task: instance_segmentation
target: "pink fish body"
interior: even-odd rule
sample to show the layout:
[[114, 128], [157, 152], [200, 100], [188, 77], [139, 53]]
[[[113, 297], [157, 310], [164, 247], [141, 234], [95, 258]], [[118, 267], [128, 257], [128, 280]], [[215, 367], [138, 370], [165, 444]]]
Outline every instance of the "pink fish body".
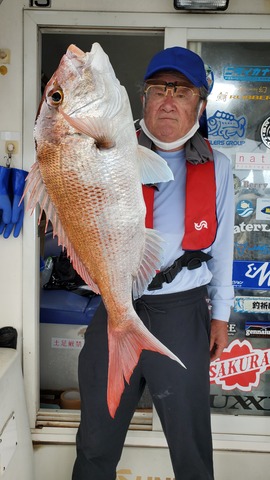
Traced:
[[140, 297], [162, 263], [162, 242], [156, 231], [145, 229], [145, 207], [142, 194], [141, 184], [173, 180], [172, 173], [164, 160], [152, 151], [138, 145], [128, 98], [125, 88], [118, 81], [107, 56], [99, 44], [94, 43], [90, 52], [85, 53], [73, 45], [68, 48], [51, 80], [47, 84], [37, 117], [34, 134], [36, 145], [37, 159], [28, 176], [26, 190], [29, 194], [28, 207], [32, 211], [38, 203], [51, 223], [60, 244], [65, 246], [75, 269], [94, 292], [101, 294], [108, 314], [108, 330], [109, 352], [107, 400], [110, 414], [114, 417], [125, 386], [124, 380], [128, 383], [143, 349], [153, 350], [168, 356], [182, 365], [181, 361], [146, 329], [134, 310], [132, 303], [132, 292], [134, 298]]

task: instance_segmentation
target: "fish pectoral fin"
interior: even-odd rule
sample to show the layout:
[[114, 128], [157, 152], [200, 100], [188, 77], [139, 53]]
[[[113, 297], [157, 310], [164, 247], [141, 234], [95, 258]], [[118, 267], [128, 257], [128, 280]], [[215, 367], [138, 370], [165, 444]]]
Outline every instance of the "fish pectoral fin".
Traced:
[[146, 228], [145, 235], [145, 247], [142, 260], [139, 269], [133, 282], [133, 298], [135, 299], [139, 298], [150, 283], [155, 275], [157, 270], [159, 270], [163, 260], [163, 247], [164, 241], [155, 230]]
[[79, 133], [86, 135], [94, 139], [96, 147], [99, 149], [109, 149], [115, 147], [115, 142], [113, 132], [113, 124], [111, 120], [107, 118], [101, 117], [72, 117], [65, 113], [63, 109], [59, 106], [59, 111], [63, 116], [68, 123]]
[[161, 182], [166, 182], [174, 179], [173, 174], [166, 161], [160, 156], [151, 150], [141, 145], [138, 145], [138, 153], [140, 173], [140, 179], [142, 184], [149, 184]]
[[166, 347], [155, 337], [151, 333], [144, 325], [137, 316], [135, 321], [131, 319], [126, 330], [117, 331], [110, 326], [110, 319], [108, 319], [109, 362], [107, 392], [107, 402], [110, 415], [113, 419], [120, 403], [121, 397], [125, 387], [125, 381], [129, 384], [131, 376], [139, 360], [142, 350], [148, 350], [162, 354], [179, 363], [182, 367], [186, 368], [179, 358]]

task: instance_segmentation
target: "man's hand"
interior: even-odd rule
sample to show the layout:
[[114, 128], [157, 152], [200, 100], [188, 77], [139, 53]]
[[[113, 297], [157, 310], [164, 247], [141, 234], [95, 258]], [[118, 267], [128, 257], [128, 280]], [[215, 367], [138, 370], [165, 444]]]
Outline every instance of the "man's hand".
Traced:
[[211, 322], [210, 345], [210, 360], [211, 362], [215, 360], [220, 357], [224, 349], [228, 344], [228, 335], [227, 322], [214, 319], [213, 318]]

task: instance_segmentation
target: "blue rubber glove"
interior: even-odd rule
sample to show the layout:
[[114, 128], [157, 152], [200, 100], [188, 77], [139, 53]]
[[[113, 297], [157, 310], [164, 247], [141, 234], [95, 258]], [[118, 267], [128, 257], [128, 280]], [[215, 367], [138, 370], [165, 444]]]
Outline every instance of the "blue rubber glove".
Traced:
[[11, 169], [6, 167], [0, 166], [0, 234], [4, 233], [5, 239], [5, 230], [7, 225], [10, 224], [12, 212], [10, 194], [10, 187], [9, 182]]
[[13, 193], [12, 210], [11, 222], [14, 226], [14, 230], [13, 235], [16, 239], [19, 235], [22, 227], [24, 215], [24, 200], [20, 201], [24, 190], [25, 184], [25, 180], [28, 173], [26, 171], [14, 168], [12, 168], [12, 178], [11, 176], [12, 184], [12, 191]]

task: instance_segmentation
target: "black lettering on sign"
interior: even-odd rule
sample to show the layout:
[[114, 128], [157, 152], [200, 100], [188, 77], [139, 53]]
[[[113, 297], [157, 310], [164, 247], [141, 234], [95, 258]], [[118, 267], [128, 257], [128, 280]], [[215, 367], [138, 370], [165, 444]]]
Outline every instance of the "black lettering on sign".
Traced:
[[266, 396], [260, 396], [256, 397], [252, 396], [228, 395], [221, 395], [210, 394], [211, 407], [212, 409], [241, 410], [241, 409], [246, 410], [270, 411], [270, 397]]
[[47, 7], [51, 7], [51, 0], [30, 0], [29, 5], [31, 7], [39, 7], [43, 8]]

